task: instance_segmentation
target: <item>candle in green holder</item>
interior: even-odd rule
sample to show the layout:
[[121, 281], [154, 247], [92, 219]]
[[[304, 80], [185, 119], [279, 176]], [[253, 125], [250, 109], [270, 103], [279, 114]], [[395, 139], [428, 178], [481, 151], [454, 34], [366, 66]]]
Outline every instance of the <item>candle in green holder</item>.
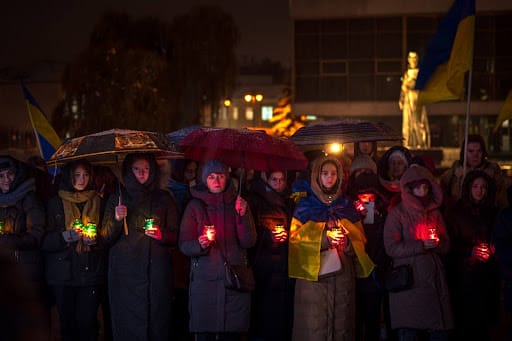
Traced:
[[146, 230], [152, 230], [156, 229], [155, 224], [155, 219], [151, 218], [147, 218], [149, 219], [145, 219], [145, 223], [144, 228]]
[[5, 232], [5, 222], [2, 220], [0, 220], [0, 234], [4, 234]]
[[73, 229], [78, 230], [82, 230], [84, 228], [84, 224], [83, 223], [80, 219], [75, 219], [73, 223]]
[[97, 230], [96, 225], [95, 223], [88, 223], [86, 227], [86, 232], [85, 232], [88, 238], [93, 239], [95, 238], [97, 234]]

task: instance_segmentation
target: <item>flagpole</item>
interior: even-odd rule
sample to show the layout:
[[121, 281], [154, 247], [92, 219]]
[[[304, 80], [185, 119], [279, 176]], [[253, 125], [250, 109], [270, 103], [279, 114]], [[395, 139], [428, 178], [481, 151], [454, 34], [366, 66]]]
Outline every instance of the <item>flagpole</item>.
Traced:
[[469, 70], [468, 78], [468, 82], [466, 108], [465, 131], [464, 137], [464, 141], [463, 166], [463, 174], [461, 182], [460, 191], [461, 193], [462, 191], [462, 185], [464, 181], [464, 179], [466, 175], [466, 171], [467, 165], [466, 167], [467, 157], [468, 136], [469, 132], [469, 118], [471, 98], [472, 76], [472, 66]]

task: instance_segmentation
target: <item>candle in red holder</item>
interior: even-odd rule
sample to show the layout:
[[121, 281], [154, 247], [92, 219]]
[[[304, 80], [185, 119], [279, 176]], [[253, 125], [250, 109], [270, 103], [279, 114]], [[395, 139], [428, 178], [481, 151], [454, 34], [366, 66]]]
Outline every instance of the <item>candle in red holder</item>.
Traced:
[[481, 242], [481, 243], [477, 245], [477, 249], [480, 254], [481, 257], [486, 261], [488, 260], [490, 256], [489, 251], [489, 247], [488, 243], [484, 242]]
[[439, 241], [439, 237], [437, 231], [437, 227], [432, 227], [428, 228], [428, 239], [435, 240]]
[[213, 241], [215, 240], [216, 234], [215, 225], [211, 224], [209, 225], [204, 225], [204, 227], [203, 234], [207, 236], [208, 240]]

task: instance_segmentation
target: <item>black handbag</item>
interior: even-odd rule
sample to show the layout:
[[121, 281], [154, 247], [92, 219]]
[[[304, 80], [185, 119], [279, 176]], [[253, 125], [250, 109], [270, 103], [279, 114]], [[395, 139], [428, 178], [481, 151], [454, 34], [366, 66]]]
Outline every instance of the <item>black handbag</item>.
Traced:
[[388, 291], [393, 293], [402, 291], [407, 290], [411, 288], [413, 284], [413, 270], [411, 265], [407, 264], [397, 266], [393, 267], [388, 273], [385, 279], [385, 286]]
[[226, 261], [224, 262], [225, 268], [225, 287], [228, 289], [234, 290], [242, 292], [249, 292], [254, 290], [255, 286], [255, 282], [254, 275], [252, 270], [249, 266], [245, 265], [231, 265]]

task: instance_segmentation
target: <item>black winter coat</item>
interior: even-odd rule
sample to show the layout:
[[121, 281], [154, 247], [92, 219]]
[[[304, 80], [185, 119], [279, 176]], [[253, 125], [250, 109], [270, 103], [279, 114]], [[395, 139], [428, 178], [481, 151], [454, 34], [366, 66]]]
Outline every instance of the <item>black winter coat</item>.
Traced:
[[277, 224], [283, 225], [288, 232], [294, 207], [293, 201], [284, 193], [280, 194], [269, 188], [261, 179], [254, 183], [252, 195], [248, 198], [255, 221], [257, 234], [257, 244], [250, 251], [250, 258], [253, 265], [256, 283], [256, 288], [253, 294], [252, 315], [252, 334], [265, 340], [290, 340], [293, 321], [293, 304], [295, 280], [288, 277], [288, 241], [277, 243], [273, 242], [271, 230]]
[[[243, 217], [238, 216], [235, 210], [236, 190], [230, 181], [226, 191], [216, 194], [210, 193], [204, 185], [199, 185], [191, 189], [192, 199], [186, 207], [180, 228], [179, 248], [184, 254], [191, 257], [189, 310], [190, 314], [190, 332], [246, 332], [249, 328], [251, 303], [250, 293], [240, 292], [225, 288], [225, 277], [224, 256], [230, 264], [240, 265], [247, 263], [247, 249], [253, 246], [256, 240], [256, 233], [252, 216], [249, 209]], [[199, 235], [203, 234], [204, 225], [215, 224], [216, 234], [216, 241], [206, 249], [202, 249], [198, 240]]]
[[[104, 232], [107, 241], [110, 245], [108, 269], [109, 294], [114, 340], [169, 340], [173, 283], [172, 274], [172, 261], [170, 248], [176, 241], [178, 212], [174, 201], [168, 192], [156, 188], [149, 196], [135, 200], [131, 200], [127, 192], [123, 191], [122, 197], [128, 211], [126, 222], [128, 229], [128, 235], [124, 233], [123, 221], [115, 221], [115, 208], [118, 204], [119, 198], [119, 193], [112, 194], [107, 203], [103, 223]], [[147, 218], [155, 218], [159, 225], [163, 238], [159, 241], [145, 235], [143, 227]]]
[[69, 243], [64, 240], [61, 233], [66, 230], [64, 209], [62, 199], [57, 195], [50, 200], [47, 206], [47, 232], [42, 244], [42, 250], [45, 256], [45, 264], [46, 280], [49, 285], [62, 286], [92, 286], [105, 284], [106, 280], [106, 247], [103, 239], [101, 236], [101, 226], [99, 221], [97, 227], [97, 243], [90, 246], [90, 251], [79, 254], [76, 250], [77, 242]]

